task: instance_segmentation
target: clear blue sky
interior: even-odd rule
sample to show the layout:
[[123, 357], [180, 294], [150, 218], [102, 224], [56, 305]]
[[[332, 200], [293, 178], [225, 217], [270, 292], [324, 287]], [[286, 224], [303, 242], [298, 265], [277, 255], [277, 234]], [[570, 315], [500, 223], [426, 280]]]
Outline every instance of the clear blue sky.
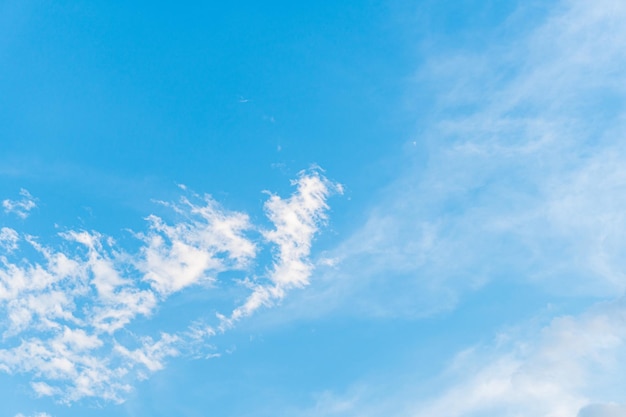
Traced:
[[129, 416], [311, 417], [352, 416], [428, 417], [495, 416], [612, 417], [626, 414], [626, 300], [626, 117], [626, 4], [618, 1], [431, 1], [251, 2], [64, 2], [11, 0], [0, 3], [0, 326], [0, 415], [11, 417]]

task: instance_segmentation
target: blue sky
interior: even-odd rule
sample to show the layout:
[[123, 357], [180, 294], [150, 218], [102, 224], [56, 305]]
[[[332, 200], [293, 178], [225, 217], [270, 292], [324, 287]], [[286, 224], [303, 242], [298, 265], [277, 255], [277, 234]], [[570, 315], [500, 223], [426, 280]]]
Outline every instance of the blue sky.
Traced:
[[496, 416], [616, 417], [626, 414], [626, 299], [626, 239], [625, 6], [621, 1], [436, 1], [240, 2], [206, 4], [14, 1], [0, 3], [0, 306], [2, 313], [0, 352], [1, 414], [11, 417], [130, 416], [425, 417]]

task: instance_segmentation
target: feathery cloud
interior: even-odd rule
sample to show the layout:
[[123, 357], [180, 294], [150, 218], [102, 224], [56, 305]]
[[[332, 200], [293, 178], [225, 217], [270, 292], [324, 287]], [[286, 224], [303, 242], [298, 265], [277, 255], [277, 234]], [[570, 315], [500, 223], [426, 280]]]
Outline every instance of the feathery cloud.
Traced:
[[420, 141], [427, 156], [420, 154], [410, 168], [381, 194], [362, 227], [327, 256], [338, 261], [323, 274], [323, 280], [293, 308], [303, 311], [302, 301], [310, 300], [310, 314], [351, 309], [362, 315], [417, 317], [447, 311], [452, 315], [459, 298], [496, 280], [511, 292], [520, 286], [540, 296], [574, 297], [583, 313], [555, 317], [545, 326], [531, 326], [520, 332], [503, 331], [490, 346], [478, 345], [461, 351], [444, 372], [428, 381], [428, 390], [394, 387], [399, 393], [372, 382], [372, 392], [385, 391], [391, 399], [376, 405], [367, 395], [337, 399], [315, 415], [334, 415], [334, 404], [347, 404], [341, 415], [460, 416], [525, 416], [578, 417], [623, 415], [626, 318], [623, 295], [626, 288], [624, 248], [626, 244], [626, 157], [624, 113], [626, 109], [626, 26], [626, 3], [610, 0], [597, 1], [567, 0], [556, 3], [540, 23], [520, 37], [487, 45], [480, 51], [439, 56], [420, 71], [419, 77], [437, 91], [437, 121], [426, 127]]
[[267, 277], [269, 282], [263, 283], [251, 283], [252, 293], [243, 305], [236, 308], [228, 318], [222, 317], [222, 327], [231, 325], [242, 318], [248, 316], [261, 307], [269, 305], [284, 298], [287, 291], [292, 288], [297, 288], [306, 286], [313, 267], [308, 259], [313, 238], [319, 229], [320, 223], [326, 220], [325, 212], [328, 208], [326, 201], [330, 193], [343, 193], [341, 185], [332, 183], [317, 173], [307, 176], [303, 175], [292, 184], [297, 186], [297, 192], [285, 201], [276, 195], [271, 195], [265, 205], [265, 209], [268, 217], [276, 227], [272, 230], [266, 230], [262, 232], [266, 241], [275, 245], [274, 261]]
[[348, 308], [367, 315], [422, 317], [454, 309], [460, 297], [497, 279], [529, 283], [553, 294], [604, 297], [618, 296], [626, 290], [625, 260], [621, 249], [626, 246], [626, 213], [626, 157], [624, 112], [626, 108], [626, 58], [625, 3], [608, 0], [593, 2], [570, 0], [557, 3], [539, 24], [523, 36], [486, 45], [480, 52], [450, 52], [431, 59], [420, 71], [417, 78], [436, 91], [436, 120], [425, 126], [419, 140], [421, 151], [399, 178], [378, 195], [363, 225], [326, 255], [335, 260], [315, 289], [320, 297], [309, 295], [314, 305], [310, 314], [320, 314], [318, 298], [323, 297], [325, 310]]
[[[228, 271], [251, 272], [258, 247], [248, 234], [255, 230], [246, 214], [226, 211], [207, 195], [200, 204], [185, 198], [180, 203], [169, 205], [180, 219], [171, 225], [155, 215], [147, 216], [148, 229], [136, 235], [140, 247], [132, 252], [127, 251], [112, 238], [95, 231], [68, 231], [60, 234], [63, 243], [57, 247], [41, 244], [38, 238], [4, 227], [0, 233], [0, 307], [7, 315], [2, 323], [3, 345], [0, 351], [0, 370], [9, 373], [24, 373], [32, 376], [32, 388], [39, 396], [51, 396], [67, 404], [90, 396], [120, 403], [132, 388], [133, 382], [163, 368], [167, 359], [185, 352], [197, 353], [216, 332], [211, 326], [198, 322], [183, 324], [176, 333], [140, 334], [128, 328], [139, 315], [148, 319], [174, 294], [193, 286], [210, 290], [220, 274]], [[312, 267], [308, 259], [313, 237], [326, 218], [327, 198], [337, 186], [315, 171], [300, 174], [295, 195], [285, 200], [272, 194], [266, 205], [267, 214], [275, 229], [262, 232], [266, 243], [278, 246], [273, 265], [264, 281], [249, 286], [251, 293], [244, 305], [235, 307], [230, 324], [283, 297], [289, 288], [306, 286]], [[223, 318], [216, 323], [223, 328]], [[32, 253], [26, 258], [21, 254]]]
[[[453, 417], [471, 415], [496, 415], [505, 416], [528, 415], [542, 415], [556, 417], [567, 417], [575, 415], [589, 405], [591, 395], [610, 397], [623, 393], [620, 380], [625, 370], [623, 346], [626, 342], [626, 312], [624, 299], [611, 304], [596, 306], [580, 316], [562, 316], [554, 319], [534, 336], [500, 333], [492, 350], [476, 347], [462, 352], [455, 358], [443, 377], [453, 383], [434, 399], [415, 408], [411, 415], [416, 417], [437, 415], [444, 417]], [[591, 411], [581, 411], [581, 416]]]

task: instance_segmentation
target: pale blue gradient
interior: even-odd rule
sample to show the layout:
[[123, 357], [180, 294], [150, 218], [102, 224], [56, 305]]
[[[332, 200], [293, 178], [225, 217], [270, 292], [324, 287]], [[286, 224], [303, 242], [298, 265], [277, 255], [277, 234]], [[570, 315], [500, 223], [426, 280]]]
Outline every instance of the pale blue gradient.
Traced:
[[[410, 417], [503, 416], [614, 417], [626, 405], [624, 295], [626, 288], [626, 123], [625, 7], [620, 2], [569, 0], [549, 2], [477, 1], [442, 2], [393, 0], [357, 2], [240, 2], [207, 4], [8, 1], [0, 7], [0, 201], [5, 201], [0, 224], [64, 253], [83, 253], [58, 234], [72, 230], [95, 231], [116, 239], [111, 249], [140, 259], [151, 213], [172, 225], [191, 216], [181, 198], [187, 198], [198, 208], [205, 193], [226, 213], [246, 213], [252, 226], [245, 236], [259, 249], [252, 265], [224, 272], [212, 287], [191, 286], [164, 299], [149, 317], [139, 316], [110, 339], [128, 344], [138, 335], [181, 334], [198, 320], [225, 327], [215, 335], [183, 346], [179, 355], [162, 359], [163, 369], [122, 379], [133, 385], [120, 404], [94, 395], [64, 403], [64, 395], [37, 396], [30, 384], [43, 378], [35, 372], [0, 372], [2, 413], [10, 417], [129, 416], [373, 416]], [[271, 277], [277, 249], [264, 233], [273, 227], [265, 191], [285, 199], [296, 192], [293, 182], [307, 175], [327, 177], [328, 219], [314, 217], [310, 261], [314, 268], [306, 284], [292, 288], [228, 326], [218, 316], [245, 302], [248, 288], [236, 280]], [[22, 266], [39, 261], [40, 254], [29, 248], [13, 254], [5, 242], [2, 255]], [[21, 212], [12, 209], [28, 189], [36, 207]], [[130, 278], [140, 277], [131, 260], [125, 264]], [[14, 344], [7, 334], [0, 350]]]

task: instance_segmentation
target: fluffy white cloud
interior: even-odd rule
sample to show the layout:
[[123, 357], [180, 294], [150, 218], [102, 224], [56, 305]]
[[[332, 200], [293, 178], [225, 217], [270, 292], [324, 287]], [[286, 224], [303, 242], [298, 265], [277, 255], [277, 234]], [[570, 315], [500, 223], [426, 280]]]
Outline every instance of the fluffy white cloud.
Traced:
[[27, 218], [30, 213], [30, 211], [37, 207], [36, 203], [36, 199], [25, 189], [21, 189], [19, 194], [22, 197], [18, 200], [14, 200], [6, 199], [2, 201], [2, 205], [4, 209], [5, 213], [12, 213], [23, 219]]
[[139, 263], [139, 269], [144, 273], [144, 277], [160, 294], [165, 295], [178, 291], [201, 280], [209, 281], [214, 280], [215, 276], [207, 276], [207, 271], [216, 274], [225, 270], [244, 269], [256, 254], [256, 246], [243, 234], [252, 228], [248, 216], [242, 213], [229, 213], [220, 208], [218, 204], [207, 195], [203, 206], [191, 203], [188, 199], [183, 199], [183, 206], [173, 206], [179, 214], [185, 216], [187, 221], [171, 226], [167, 225], [157, 216], [149, 216], [150, 231], [142, 236], [146, 244], [142, 250], [143, 259]]
[[250, 287], [254, 290], [243, 305], [235, 309], [230, 317], [222, 317], [223, 323], [221, 327], [228, 326], [240, 319], [251, 314], [262, 306], [267, 306], [283, 298], [289, 289], [306, 286], [313, 267], [308, 258], [310, 253], [312, 240], [319, 228], [321, 222], [325, 221], [327, 206], [326, 201], [329, 195], [334, 192], [342, 193], [341, 185], [332, 183], [317, 173], [310, 175], [301, 174], [300, 178], [293, 183], [297, 186], [297, 192], [285, 201], [276, 195], [271, 195], [265, 206], [267, 215], [274, 225], [274, 229], [263, 231], [263, 235], [266, 240], [276, 246], [273, 265], [267, 276], [267, 282], [249, 282]]
[[[0, 370], [9, 373], [25, 373], [33, 376], [31, 387], [39, 396], [51, 396], [68, 403], [87, 397], [96, 397], [118, 402], [123, 401], [133, 382], [163, 368], [167, 358], [184, 353], [207, 357], [217, 356], [206, 340], [216, 334], [212, 327], [199, 321], [184, 325], [175, 333], [160, 332], [160, 336], [141, 335], [129, 330], [129, 325], [139, 316], [149, 319], [171, 294], [193, 286], [210, 290], [220, 274], [227, 271], [251, 272], [258, 248], [248, 235], [256, 230], [244, 213], [228, 212], [207, 195], [200, 204], [183, 198], [180, 204], [170, 205], [179, 221], [170, 224], [155, 215], [148, 216], [148, 231], [135, 234], [140, 244], [138, 250], [127, 252], [111, 238], [94, 231], [68, 231], [60, 234], [62, 241], [57, 247], [41, 244], [37, 238], [4, 227], [0, 233], [0, 308], [6, 315], [2, 325], [4, 342], [0, 352]], [[252, 293], [242, 307], [235, 307], [234, 320], [250, 314], [260, 306], [282, 298], [287, 288], [306, 285], [312, 267], [308, 260], [312, 238], [325, 218], [326, 199], [335, 186], [317, 172], [301, 173], [295, 194], [285, 201], [272, 194], [266, 206], [268, 218], [277, 225], [273, 231], [261, 231], [267, 242], [278, 247], [273, 265], [264, 281], [252, 286], [245, 280]], [[215, 324], [223, 327], [223, 318]]]

